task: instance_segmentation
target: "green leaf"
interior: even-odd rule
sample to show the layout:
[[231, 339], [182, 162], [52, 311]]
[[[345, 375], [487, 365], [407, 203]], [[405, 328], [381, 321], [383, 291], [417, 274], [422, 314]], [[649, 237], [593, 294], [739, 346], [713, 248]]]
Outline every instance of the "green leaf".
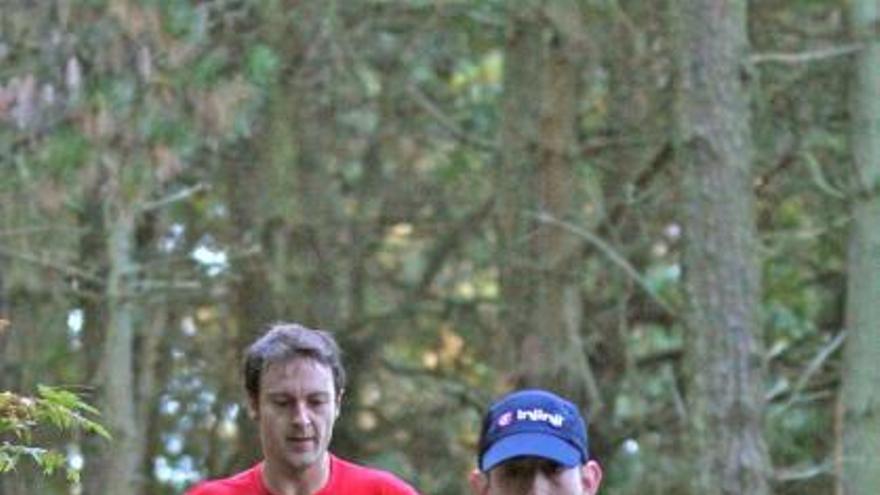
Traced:
[[197, 87], [209, 87], [215, 84], [222, 78], [223, 72], [228, 63], [228, 56], [224, 50], [215, 50], [200, 58], [188, 72], [184, 72], [184, 77]]
[[80, 132], [70, 128], [64, 128], [56, 131], [48, 137], [39, 151], [38, 162], [47, 169], [58, 174], [62, 177], [66, 177], [70, 172], [77, 169], [87, 162], [91, 151], [90, 143]]
[[265, 45], [257, 45], [249, 50], [247, 57], [247, 75], [249, 80], [256, 85], [263, 87], [267, 87], [274, 82], [279, 71], [280, 64], [280, 60], [276, 53], [269, 47]]
[[168, 33], [179, 38], [183, 38], [193, 35], [199, 34], [200, 20], [200, 16], [194, 5], [189, 2], [185, 2], [177, 0], [163, 0], [161, 3], [161, 12], [163, 16], [163, 25]]
[[54, 449], [29, 445], [32, 431], [39, 426], [50, 425], [64, 432], [75, 429], [97, 434], [107, 439], [111, 438], [108, 431], [96, 421], [90, 419], [85, 415], [98, 415], [98, 410], [86, 403], [72, 391], [40, 384], [37, 388], [37, 398], [23, 397], [7, 391], [0, 392], [0, 433], [13, 433], [17, 443], [6, 441], [0, 444], [0, 473], [11, 471], [15, 468], [21, 458], [30, 458], [47, 476], [55, 474], [59, 469], [63, 469], [68, 482], [74, 483], [79, 480], [79, 471], [68, 465], [68, 459], [66, 455]]

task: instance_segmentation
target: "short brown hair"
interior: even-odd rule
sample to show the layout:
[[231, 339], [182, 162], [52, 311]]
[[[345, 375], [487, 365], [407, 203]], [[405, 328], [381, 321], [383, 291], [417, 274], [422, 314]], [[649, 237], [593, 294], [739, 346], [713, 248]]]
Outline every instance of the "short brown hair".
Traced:
[[333, 376], [335, 392], [338, 397], [344, 389], [346, 378], [345, 372], [341, 359], [341, 350], [333, 337], [327, 330], [311, 329], [297, 323], [280, 322], [271, 325], [268, 330], [247, 349], [244, 361], [243, 372], [246, 391], [251, 399], [257, 400], [259, 396], [261, 376], [269, 364], [283, 362], [300, 357], [309, 358], [329, 367]]

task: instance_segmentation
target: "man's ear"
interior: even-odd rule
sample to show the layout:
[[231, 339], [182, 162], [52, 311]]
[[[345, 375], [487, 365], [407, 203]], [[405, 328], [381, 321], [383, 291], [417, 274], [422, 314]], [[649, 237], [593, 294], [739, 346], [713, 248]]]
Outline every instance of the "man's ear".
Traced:
[[473, 495], [484, 495], [488, 493], [489, 484], [488, 479], [488, 474], [481, 473], [478, 469], [474, 469], [470, 474], [468, 479], [470, 488]]
[[581, 467], [581, 480], [584, 490], [587, 495], [595, 495], [598, 491], [603, 475], [602, 469], [598, 462], [591, 460]]
[[336, 403], [335, 418], [338, 418], [341, 412], [341, 407], [344, 394], [345, 390], [341, 389], [338, 393], [336, 399]]

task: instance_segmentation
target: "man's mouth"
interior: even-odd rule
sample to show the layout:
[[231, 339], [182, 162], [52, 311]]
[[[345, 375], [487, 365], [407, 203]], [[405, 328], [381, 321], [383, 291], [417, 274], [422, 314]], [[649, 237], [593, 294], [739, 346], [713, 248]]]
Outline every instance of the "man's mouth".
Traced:
[[286, 438], [287, 442], [296, 447], [303, 448], [311, 446], [315, 442], [315, 438], [310, 436], [305, 437], [303, 436], [291, 436]]

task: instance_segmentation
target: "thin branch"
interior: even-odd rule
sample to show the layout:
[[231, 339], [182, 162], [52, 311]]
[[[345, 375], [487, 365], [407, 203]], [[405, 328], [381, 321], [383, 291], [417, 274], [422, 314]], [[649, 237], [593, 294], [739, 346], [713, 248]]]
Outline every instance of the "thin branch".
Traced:
[[818, 464], [812, 465], [795, 466], [775, 469], [773, 475], [774, 480], [778, 482], [783, 482], [804, 481], [822, 475], [831, 473], [833, 462], [829, 459]]
[[61, 230], [75, 232], [81, 232], [86, 229], [75, 227], [57, 226], [53, 226], [43, 226], [23, 227], [0, 230], [0, 238], [5, 237], [27, 236], [28, 235]]
[[754, 182], [754, 189], [755, 193], [758, 197], [762, 197], [769, 188], [773, 179], [779, 176], [796, 163], [797, 151], [800, 144], [796, 142], [789, 145], [786, 149], [775, 162], [774, 166], [764, 173], [758, 176]]
[[417, 297], [421, 297], [432, 283], [443, 267], [448, 255], [458, 246], [462, 243], [462, 240], [467, 234], [480, 231], [479, 227], [492, 211], [494, 204], [494, 198], [489, 198], [474, 210], [465, 215], [462, 220], [455, 224], [450, 230], [431, 251], [428, 256], [426, 266], [415, 289], [409, 292]]
[[683, 394], [678, 385], [678, 380], [676, 379], [675, 372], [672, 366], [666, 366], [662, 368], [663, 377], [670, 383], [672, 391], [671, 393], [676, 414], [681, 426], [686, 425], [688, 420], [688, 415], [686, 401]]
[[765, 53], [752, 55], [749, 60], [752, 64], [771, 63], [777, 63], [793, 65], [853, 54], [865, 48], [865, 43], [852, 44], [811, 51], [795, 53]]
[[621, 255], [614, 250], [615, 249], [599, 237], [586, 229], [558, 219], [546, 213], [543, 212], [532, 215], [541, 222], [558, 226], [571, 233], [582, 238], [599, 249], [603, 253], [615, 264], [619, 267], [628, 275], [664, 310], [671, 315], [675, 315], [676, 313], [671, 304], [666, 301], [655, 291], [650, 286], [642, 275]]
[[408, 93], [416, 103], [456, 138], [464, 142], [486, 151], [497, 151], [498, 147], [495, 143], [475, 137], [460, 127], [447, 115], [440, 109], [416, 86], [412, 84], [408, 86]]
[[78, 268], [60, 263], [42, 256], [36, 256], [31, 254], [16, 251], [0, 246], [0, 255], [6, 256], [59, 272], [67, 276], [78, 278], [95, 283], [102, 286], [106, 282], [99, 277]]
[[774, 415], [780, 414], [788, 409], [798, 400], [809, 381], [813, 377], [832, 354], [841, 347], [846, 337], [846, 331], [841, 331], [829, 342], [819, 350], [819, 351], [808, 364], [792, 389], [788, 399], [781, 408], [773, 412]]
[[203, 284], [194, 280], [142, 280], [135, 283], [133, 290], [134, 292], [157, 291], [191, 291], [200, 290], [204, 288]]
[[580, 156], [586, 158], [595, 156], [611, 148], [620, 147], [629, 145], [636, 141], [617, 137], [596, 137], [585, 142], [580, 146], [579, 151]]
[[406, 365], [386, 358], [382, 358], [381, 363], [384, 368], [390, 372], [399, 375], [411, 377], [419, 377], [427, 379], [442, 387], [451, 395], [455, 396], [463, 403], [468, 405], [474, 410], [479, 411], [483, 410], [488, 399], [467, 384], [451, 376], [438, 371], [422, 367]]
[[183, 189], [158, 200], [146, 203], [139, 208], [143, 212], [149, 211], [163, 207], [176, 202], [184, 200], [198, 193], [209, 189], [209, 186], [202, 183], [199, 183], [193, 186]]
[[813, 154], [805, 150], [801, 154], [804, 159], [804, 162], [807, 166], [814, 183], [821, 192], [838, 199], [846, 199], [846, 195], [845, 193], [828, 182], [822, 170], [822, 166], [818, 161]]
[[[664, 170], [666, 166], [672, 162], [673, 154], [673, 145], [668, 141], [663, 143], [644, 168], [640, 170], [636, 178], [632, 182], [634, 191], [642, 191], [646, 189], [654, 179]], [[608, 215], [603, 219], [599, 227], [600, 232], [606, 231], [610, 227], [619, 223], [629, 205], [627, 201], [622, 201], [615, 204]]]

